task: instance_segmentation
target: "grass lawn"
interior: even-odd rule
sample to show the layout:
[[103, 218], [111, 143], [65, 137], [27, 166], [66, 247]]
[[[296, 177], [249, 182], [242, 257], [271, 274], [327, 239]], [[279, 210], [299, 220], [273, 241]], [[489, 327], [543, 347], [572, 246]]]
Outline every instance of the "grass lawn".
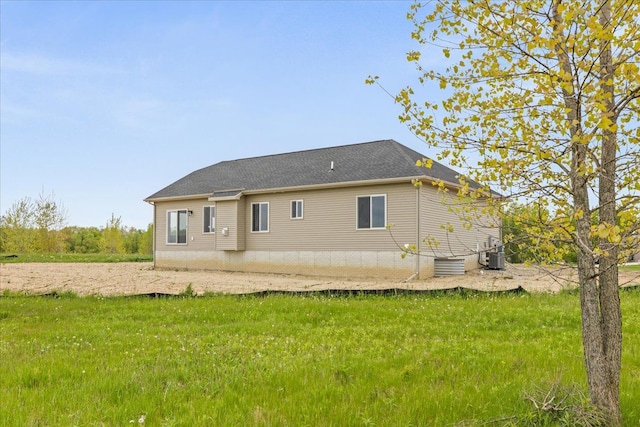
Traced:
[[[0, 298], [0, 426], [124, 426], [128, 425], [179, 426], [472, 426], [500, 418], [494, 425], [542, 425], [524, 394], [557, 383], [586, 391], [580, 335], [579, 304], [577, 295], [516, 294], [498, 295], [440, 293], [391, 296], [334, 296], [328, 295], [208, 296], [195, 298], [95, 297], [80, 298], [63, 294], [56, 297], [38, 297], [7, 294]], [[621, 396], [626, 426], [638, 426], [640, 416], [640, 290], [622, 291], [624, 343]]]
[[32, 262], [37, 263], [102, 263], [125, 262], [153, 262], [153, 256], [141, 254], [83, 254], [63, 253], [41, 254], [32, 253], [26, 254], [1, 253], [0, 256], [0, 262], [5, 263], [28, 263]]

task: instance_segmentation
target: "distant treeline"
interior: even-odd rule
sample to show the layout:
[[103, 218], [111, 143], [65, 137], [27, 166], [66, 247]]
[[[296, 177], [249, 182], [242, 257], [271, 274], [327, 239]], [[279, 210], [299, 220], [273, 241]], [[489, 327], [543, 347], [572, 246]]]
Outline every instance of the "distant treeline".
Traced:
[[62, 203], [56, 202], [52, 193], [48, 195], [41, 193], [36, 200], [26, 197], [14, 203], [0, 218], [0, 253], [63, 253], [152, 254], [153, 248], [153, 228], [152, 223], [144, 230], [124, 226], [120, 218], [113, 214], [103, 227], [79, 227], [66, 225], [68, 214]]

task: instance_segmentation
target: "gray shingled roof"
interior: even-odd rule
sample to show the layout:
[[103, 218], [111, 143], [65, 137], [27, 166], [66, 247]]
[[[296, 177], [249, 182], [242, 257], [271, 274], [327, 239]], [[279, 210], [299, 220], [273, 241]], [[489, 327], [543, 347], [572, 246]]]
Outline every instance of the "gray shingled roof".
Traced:
[[[454, 183], [458, 183], [458, 172], [434, 161], [430, 169], [415, 166], [416, 161], [427, 157], [393, 140], [380, 140], [371, 142], [302, 151], [221, 162], [195, 171], [153, 194], [145, 200], [207, 194], [222, 196], [237, 194], [241, 189], [246, 191], [290, 187], [408, 177], [426, 176]], [[333, 161], [334, 171], [329, 169]]]

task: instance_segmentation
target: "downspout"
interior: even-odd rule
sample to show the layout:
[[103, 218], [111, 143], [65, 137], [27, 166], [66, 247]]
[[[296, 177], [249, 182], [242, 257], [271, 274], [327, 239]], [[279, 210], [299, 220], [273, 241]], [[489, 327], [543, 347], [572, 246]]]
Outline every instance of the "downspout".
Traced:
[[420, 216], [421, 212], [420, 207], [420, 193], [421, 187], [419, 184], [416, 188], [416, 247], [415, 264], [416, 262], [415, 271], [415, 276], [420, 278], [420, 235]]
[[157, 230], [156, 225], [157, 211], [156, 213], [157, 208], [154, 202], [153, 205], [153, 211], [154, 209], [153, 216], [153, 264], [154, 270], [156, 267], [156, 255], [157, 251], [156, 244], [157, 246], [156, 238]]

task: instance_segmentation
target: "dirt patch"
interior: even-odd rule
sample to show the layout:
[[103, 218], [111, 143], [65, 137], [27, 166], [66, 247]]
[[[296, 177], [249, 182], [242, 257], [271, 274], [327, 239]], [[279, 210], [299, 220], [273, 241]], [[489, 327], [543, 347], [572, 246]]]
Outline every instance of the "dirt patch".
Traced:
[[[200, 295], [206, 292], [238, 294], [272, 291], [286, 291], [301, 292], [334, 290], [338, 291], [379, 290], [399, 289], [416, 291], [461, 288], [488, 291], [506, 291], [520, 288], [532, 292], [557, 292], [563, 289], [576, 287], [576, 271], [571, 269], [553, 269], [552, 274], [536, 268], [509, 265], [505, 271], [476, 270], [465, 275], [406, 281], [374, 280], [350, 280], [342, 278], [327, 278], [270, 274], [258, 274], [211, 271], [188, 271], [154, 270], [151, 263], [106, 263], [102, 264], [48, 263], [0, 264], [0, 292], [5, 290], [43, 294], [55, 291], [71, 291], [79, 295], [105, 295], [176, 294], [182, 293], [189, 286]], [[620, 283], [640, 285], [640, 272], [621, 272]]]

